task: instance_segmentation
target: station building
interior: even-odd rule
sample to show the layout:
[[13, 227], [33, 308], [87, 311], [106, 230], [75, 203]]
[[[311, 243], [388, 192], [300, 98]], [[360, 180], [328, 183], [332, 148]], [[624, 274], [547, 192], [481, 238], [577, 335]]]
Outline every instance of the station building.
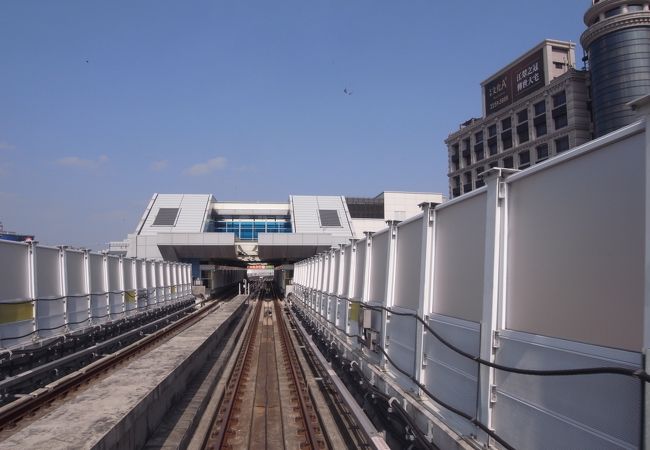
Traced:
[[419, 213], [421, 203], [443, 203], [443, 195], [434, 193], [383, 192], [375, 197], [368, 198], [362, 197], [291, 195], [287, 202], [239, 202], [217, 201], [213, 195], [167, 194], [154, 194], [134, 231], [124, 241], [111, 243], [108, 252], [132, 257], [191, 262], [198, 273], [198, 265], [216, 267], [220, 265], [247, 267], [254, 264], [265, 263], [276, 267], [303, 259], [354, 239], [362, 238], [365, 232], [374, 232], [385, 227], [387, 220], [404, 220]]

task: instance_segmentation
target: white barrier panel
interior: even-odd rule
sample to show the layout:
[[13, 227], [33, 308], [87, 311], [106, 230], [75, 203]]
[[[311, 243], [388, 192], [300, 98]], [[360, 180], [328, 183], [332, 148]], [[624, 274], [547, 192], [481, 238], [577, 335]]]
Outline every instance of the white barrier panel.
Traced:
[[436, 209], [435, 266], [433, 302], [433, 312], [470, 321], [480, 322], [482, 315], [482, 303], [484, 274], [486, 198], [486, 194], [482, 192], [463, 201]]
[[147, 283], [147, 302], [150, 307], [155, 307], [158, 303], [157, 275], [157, 267], [155, 261], [146, 261]]
[[123, 258], [122, 263], [123, 279], [124, 301], [125, 315], [131, 315], [137, 313], [137, 289], [135, 275], [135, 260], [132, 258]]
[[[642, 356], [650, 350], [650, 150], [644, 122], [639, 122], [521, 172], [496, 168], [484, 174], [486, 186], [430, 210], [425, 204], [423, 216], [368, 236], [344, 248], [343, 270], [337, 275], [344, 285], [337, 289], [337, 327], [343, 310], [347, 312], [347, 333], [366, 336], [362, 353], [343, 334], [328, 326], [328, 332], [348, 358], [398, 381], [401, 389], [436, 399], [459, 412], [433, 407], [429, 410], [462, 436], [472, 436], [479, 446], [491, 445], [499, 438], [516, 448], [638, 448], [650, 446], [647, 406], [650, 402], [650, 389], [645, 381], [650, 365]], [[307, 305], [332, 293], [333, 285], [324, 281], [323, 261], [331, 256], [331, 251], [297, 264], [298, 293]], [[306, 313], [331, 319], [332, 310], [324, 314], [320, 303], [313, 308], [303, 307]]]
[[644, 280], [644, 220], [645, 134], [637, 134], [609, 146], [606, 151], [598, 150], [587, 153], [550, 169], [536, 172], [509, 182], [508, 270], [507, 283], [507, 327], [511, 329], [598, 345], [636, 351], [642, 348], [643, 332]]
[[[427, 389], [443, 401], [457, 408], [471, 416], [476, 415], [478, 386], [478, 364], [462, 356], [448, 348], [429, 333], [425, 337], [425, 345], [424, 349], [426, 368], [424, 372], [423, 381]], [[474, 355], [479, 354], [480, 338], [480, 325], [474, 322], [433, 314], [427, 322], [430, 327], [434, 329], [444, 338], [464, 351]], [[474, 433], [475, 429], [473, 425], [459, 419], [454, 413], [442, 411], [448, 421], [455, 423], [456, 427], [464, 434]]]
[[[149, 285], [155, 287], [154, 268], [160, 263], [95, 253], [64, 247], [39, 246], [35, 243], [19, 243], [0, 240], [0, 348], [10, 348], [104, 323], [138, 313], [149, 306]], [[173, 284], [168, 285], [169, 291], [174, 293], [174, 301], [189, 299], [189, 296], [180, 295], [184, 288], [182, 273], [191, 269], [188, 264], [173, 263]]]
[[108, 297], [106, 293], [108, 289], [107, 285], [107, 281], [105, 277], [105, 255], [94, 253], [89, 253], [90, 279], [91, 309], [91, 318], [94, 323], [102, 323], [109, 320]]
[[31, 301], [29, 272], [30, 258], [28, 245], [6, 241], [0, 241], [0, 283], [0, 338], [5, 339], [15, 337], [19, 338], [10, 340], [12, 344], [28, 341], [32, 339], [33, 325], [33, 306]]
[[162, 261], [157, 261], [153, 264], [155, 264], [156, 293], [157, 303], [161, 305], [165, 304], [165, 290], [164, 285], [165, 287], [164, 267]]
[[83, 251], [64, 249], [65, 273], [66, 317], [68, 329], [73, 330], [80, 329], [88, 326], [89, 316], [89, 293], [86, 287], [85, 255]]
[[61, 334], [66, 323], [65, 312], [65, 298], [63, 294], [62, 277], [62, 253], [58, 248], [50, 247], [39, 247], [35, 247], [36, 259], [37, 263], [35, 268], [36, 276], [36, 292], [35, 297], [37, 298], [36, 321], [39, 337], [47, 337]]
[[139, 311], [144, 311], [148, 305], [147, 301], [148, 295], [147, 270], [146, 261], [138, 259], [135, 261], [136, 267], [137, 298], [137, 307]]
[[121, 266], [119, 257], [113, 256], [107, 256], [108, 285], [109, 297], [109, 311], [112, 317], [119, 317], [123, 316], [124, 310], [124, 301], [123, 296]]

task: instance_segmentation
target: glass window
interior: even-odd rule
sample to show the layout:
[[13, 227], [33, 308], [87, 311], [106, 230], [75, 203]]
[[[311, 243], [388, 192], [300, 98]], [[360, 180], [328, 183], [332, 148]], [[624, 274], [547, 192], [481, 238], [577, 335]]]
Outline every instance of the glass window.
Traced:
[[621, 9], [620, 7], [616, 7], [611, 9], [610, 9], [605, 12], [605, 17], [607, 18], [612, 17], [621, 13]]
[[632, 13], [633, 12], [638, 12], [643, 11], [643, 5], [639, 4], [631, 4], [633, 5], [628, 5], [628, 12]]
[[505, 150], [510, 148], [513, 146], [512, 135], [510, 132], [508, 134], [502, 135], [502, 141], [503, 149]]
[[483, 140], [483, 131], [478, 131], [480, 132], [475, 133], [475, 143], [481, 143]]
[[547, 129], [546, 120], [535, 125], [535, 131], [536, 137], [540, 137], [546, 135], [547, 133]]
[[530, 139], [528, 127], [522, 127], [521, 129], [517, 131], [518, 140], [520, 144], [530, 141], [528, 140]]
[[566, 91], [562, 91], [552, 96], [553, 108], [566, 104]]
[[536, 147], [537, 159], [538, 162], [544, 160], [548, 158], [548, 144], [545, 143], [540, 145]]
[[525, 109], [520, 111], [517, 113], [517, 118], [518, 124], [520, 124], [528, 120], [528, 111], [529, 110]]
[[526, 168], [530, 166], [530, 152], [531, 151], [527, 150], [519, 153], [519, 168], [522, 169]]
[[568, 122], [567, 114], [565, 112], [564, 114], [558, 115], [554, 118], [554, 124], [555, 130], [557, 130], [563, 128], [567, 126]]
[[503, 167], [506, 168], [513, 168], [513, 158], [514, 157], [510, 156], [503, 159]]
[[488, 127], [488, 135], [489, 137], [493, 137], [496, 136], [497, 132], [497, 128], [496, 124], [494, 124]]
[[538, 116], [545, 113], [546, 109], [545, 101], [542, 101], [535, 104], [534, 107], [535, 116]]
[[488, 143], [488, 147], [489, 155], [491, 156], [497, 154], [497, 144], [496, 140], [495, 140], [490, 143]]
[[502, 130], [505, 130], [503, 131], [510, 129], [512, 126], [512, 121], [510, 117], [503, 119], [501, 123], [502, 125]]
[[482, 160], [484, 157], [484, 148], [482, 142], [481, 144], [477, 144], [475, 147], [475, 151], [476, 161]]
[[569, 140], [567, 135], [563, 137], [555, 140], [556, 153], [560, 153], [565, 151], [569, 149]]

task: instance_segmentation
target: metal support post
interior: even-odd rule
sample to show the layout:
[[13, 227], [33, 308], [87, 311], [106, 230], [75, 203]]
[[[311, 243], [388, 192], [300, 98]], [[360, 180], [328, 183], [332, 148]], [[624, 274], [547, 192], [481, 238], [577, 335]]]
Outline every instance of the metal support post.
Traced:
[[67, 269], [66, 246], [59, 246], [59, 260], [60, 290], [60, 294], [62, 298], [63, 311], [64, 327], [64, 332], [69, 331], [68, 322], [69, 322], [67, 310], [68, 310], [67, 298], [68, 292]]
[[[639, 114], [643, 119], [645, 123], [645, 223], [645, 235], [644, 250], [645, 254], [644, 287], [644, 322], [643, 347], [645, 371], [650, 374], [650, 95], [646, 95], [632, 102], [628, 105]], [[643, 426], [643, 448], [650, 449], [650, 387], [648, 383], [644, 383], [643, 390], [645, 398], [644, 401], [644, 410], [641, 416], [645, 418]]]
[[37, 276], [37, 242], [31, 241], [28, 248], [28, 259], [29, 281], [29, 295], [32, 300], [32, 315], [33, 319], [32, 328], [33, 333], [32, 336], [32, 340], [36, 342], [39, 338], [38, 331], [39, 328], [38, 323], [38, 313], [39, 306]]
[[[392, 308], [394, 304], [396, 261], [396, 247], [398, 230], [397, 225], [399, 221], [390, 220], [386, 222], [389, 228], [388, 234], [387, 263], [386, 277], [384, 289], [384, 299], [383, 306], [388, 309]], [[380, 335], [380, 345], [383, 350], [388, 352], [389, 341], [390, 337], [389, 332], [390, 314], [386, 309], [382, 309], [381, 314], [382, 329]], [[380, 356], [380, 367], [386, 371], [388, 362], [385, 354], [382, 352]]]
[[[358, 240], [354, 239], [351, 240], [350, 253], [350, 265], [348, 269], [349, 275], [348, 283], [347, 290], [348, 288], [348, 293], [347, 297], [351, 299], [358, 298], [362, 297], [357, 293], [355, 291], [356, 263], [357, 255], [357, 244]], [[350, 302], [347, 306], [348, 309], [347, 318], [345, 326], [345, 333], [350, 334], [351, 329], [350, 324], [350, 320], [352, 305]], [[349, 338], [346, 337], [346, 342], [349, 342]]]
[[124, 262], [123, 257], [120, 256], [118, 262], [119, 271], [118, 272], [118, 280], [119, 285], [118, 290], [121, 294], [120, 295], [121, 298], [122, 314], [124, 318], [126, 315], [126, 298], [124, 290], [125, 290], [124, 269]]
[[[494, 362], [496, 358], [496, 333], [503, 328], [504, 324], [501, 316], [504, 294], [501, 281], [504, 272], [503, 259], [504, 239], [506, 223], [507, 194], [506, 190], [507, 186], [503, 181], [513, 170], [493, 168], [484, 173], [487, 188], [486, 207], [486, 233], [484, 266], [483, 299], [480, 344], [480, 358]], [[496, 387], [495, 370], [482, 365], [479, 369], [480, 373], [478, 419], [490, 428], [494, 429], [492, 417], [493, 407], [496, 400], [494, 393]], [[486, 435], [486, 442], [490, 442]]]
[[[419, 205], [423, 212], [420, 263], [420, 281], [418, 303], [417, 315], [425, 320], [431, 311], [433, 302], [433, 278], [435, 258], [435, 203], [423, 203]], [[426, 357], [424, 350], [426, 335], [426, 330], [420, 321], [416, 321], [415, 359], [414, 376], [423, 385], [425, 381]], [[417, 388], [418, 395], [422, 395], [421, 389]]]
[[85, 249], [83, 253], [83, 260], [84, 282], [84, 289], [87, 294], [87, 302], [88, 324], [91, 325], [93, 323], [91, 285], [90, 287], [91, 282], [90, 257], [90, 250]]

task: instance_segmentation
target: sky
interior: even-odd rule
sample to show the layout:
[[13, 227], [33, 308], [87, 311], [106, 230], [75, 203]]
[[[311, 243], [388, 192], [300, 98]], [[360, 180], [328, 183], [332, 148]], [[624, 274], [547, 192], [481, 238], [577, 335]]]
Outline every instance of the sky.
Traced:
[[583, 55], [578, 39], [585, 28], [582, 19], [590, 0], [474, 0], [443, 2], [432, 0], [255, 0], [26, 1], [0, 3], [0, 219], [6, 230], [35, 235], [42, 244], [79, 246], [99, 250], [133, 232], [153, 193], [212, 193], [218, 200], [286, 201], [291, 194], [374, 196], [386, 190], [448, 193], [446, 137], [468, 118], [481, 116], [481, 82], [546, 38], [576, 41], [578, 65]]

